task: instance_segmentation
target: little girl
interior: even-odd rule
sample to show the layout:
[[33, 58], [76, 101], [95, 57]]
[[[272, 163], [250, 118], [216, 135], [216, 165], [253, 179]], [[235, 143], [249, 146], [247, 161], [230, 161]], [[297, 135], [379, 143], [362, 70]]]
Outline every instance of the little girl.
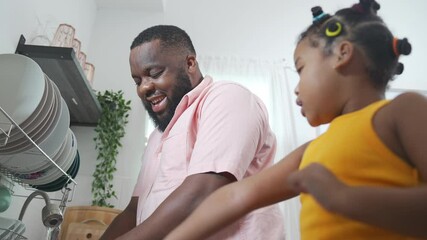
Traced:
[[330, 123], [328, 130], [316, 139], [298, 148], [272, 167], [254, 176], [228, 185], [218, 190], [205, 200], [196, 211], [165, 239], [172, 240], [203, 239], [251, 211], [301, 194], [301, 236], [302, 240], [369, 239], [404, 239], [427, 238], [427, 127], [427, 98], [415, 93], [405, 93], [390, 101], [383, 99], [389, 79], [403, 71], [403, 65], [398, 62], [399, 56], [410, 54], [411, 46], [406, 39], [401, 40], [393, 37], [386, 25], [376, 13], [380, 6], [375, 1], [361, 0], [359, 4], [340, 10], [331, 16], [324, 13], [320, 7], [313, 8], [313, 24], [301, 34], [294, 55], [295, 65], [300, 77], [296, 90], [297, 104], [311, 126]]

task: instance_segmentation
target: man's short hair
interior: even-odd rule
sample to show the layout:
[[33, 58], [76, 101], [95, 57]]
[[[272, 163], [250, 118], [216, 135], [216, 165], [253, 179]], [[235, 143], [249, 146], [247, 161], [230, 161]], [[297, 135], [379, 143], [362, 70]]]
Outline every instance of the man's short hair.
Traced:
[[170, 25], [158, 25], [146, 29], [137, 36], [132, 43], [130, 48], [131, 50], [136, 47], [144, 43], [153, 41], [154, 40], [160, 40], [161, 47], [165, 49], [170, 49], [184, 51], [192, 54], [196, 54], [193, 44], [188, 34], [183, 30], [178, 27]]

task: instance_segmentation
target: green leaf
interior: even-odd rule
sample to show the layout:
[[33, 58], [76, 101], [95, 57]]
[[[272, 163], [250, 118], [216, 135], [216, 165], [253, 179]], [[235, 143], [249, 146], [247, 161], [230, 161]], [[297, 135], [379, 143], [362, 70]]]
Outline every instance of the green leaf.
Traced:
[[92, 184], [92, 204], [96, 206], [100, 206], [115, 207], [107, 202], [110, 198], [114, 197], [117, 198], [115, 191], [113, 189], [114, 172], [116, 171], [116, 158], [122, 145], [120, 141], [125, 134], [125, 126], [128, 122], [131, 101], [127, 100], [123, 97], [124, 93], [122, 90], [115, 91], [111, 90], [107, 90], [103, 92], [98, 91], [96, 95], [102, 109], [101, 116], [95, 129], [96, 136], [92, 139], [95, 143], [95, 150], [98, 151], [96, 168], [93, 175], [94, 178]]

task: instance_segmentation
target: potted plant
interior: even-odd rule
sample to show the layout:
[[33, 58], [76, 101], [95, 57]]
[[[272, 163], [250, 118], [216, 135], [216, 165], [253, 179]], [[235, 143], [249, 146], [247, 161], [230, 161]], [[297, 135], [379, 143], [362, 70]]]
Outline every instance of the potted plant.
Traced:
[[123, 96], [123, 92], [120, 90], [116, 92], [105, 90], [107, 91], [97, 93], [97, 97], [102, 109], [102, 113], [97, 125], [95, 128], [96, 135], [94, 138], [95, 144], [95, 148], [98, 152], [96, 168], [93, 174], [92, 191], [92, 205], [95, 206], [108, 207], [113, 208], [114, 206], [109, 203], [109, 199], [113, 197], [117, 198], [116, 194], [113, 188], [113, 179], [116, 168], [116, 158], [118, 154], [118, 149], [122, 146], [120, 142], [125, 133], [125, 126], [128, 122], [128, 118], [130, 109], [130, 100], [126, 101]]

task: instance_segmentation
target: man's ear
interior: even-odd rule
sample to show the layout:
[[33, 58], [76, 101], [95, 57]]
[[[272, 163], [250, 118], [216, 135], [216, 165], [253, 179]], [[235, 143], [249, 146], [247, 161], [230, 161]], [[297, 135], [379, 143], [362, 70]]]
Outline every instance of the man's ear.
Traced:
[[186, 59], [187, 67], [187, 71], [191, 73], [193, 73], [197, 71], [198, 67], [198, 62], [196, 60], [196, 56], [194, 55], [188, 55]]
[[335, 65], [334, 66], [335, 69], [338, 69], [347, 65], [353, 57], [354, 53], [354, 46], [351, 42], [347, 41], [343, 41], [339, 43], [334, 50], [334, 51], [336, 55], [337, 56]]

